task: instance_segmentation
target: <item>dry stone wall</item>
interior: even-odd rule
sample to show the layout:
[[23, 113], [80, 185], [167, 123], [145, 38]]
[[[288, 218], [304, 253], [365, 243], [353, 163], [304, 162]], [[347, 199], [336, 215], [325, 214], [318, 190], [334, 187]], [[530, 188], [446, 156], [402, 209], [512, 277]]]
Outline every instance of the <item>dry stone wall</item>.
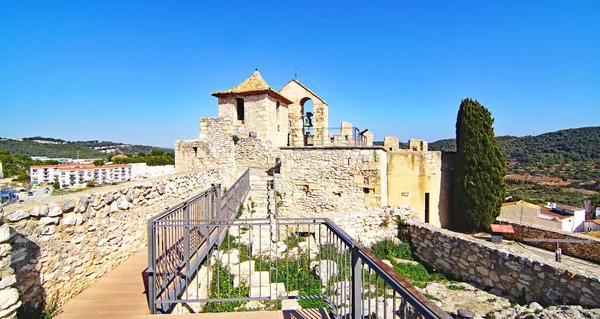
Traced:
[[[504, 238], [525, 243], [524, 239], [529, 238], [561, 239], [574, 240], [585, 240], [590, 242], [582, 243], [559, 243], [563, 254], [595, 262], [600, 262], [600, 239], [586, 235], [562, 231], [546, 227], [533, 225], [525, 223], [516, 223], [506, 219], [498, 218], [497, 220], [513, 226], [515, 233], [510, 234], [508, 233], [503, 235]], [[526, 242], [528, 244], [552, 251], [556, 250], [556, 243], [548, 242]]]
[[17, 280], [13, 264], [23, 253], [18, 251], [13, 252], [10, 241], [14, 233], [12, 233], [8, 224], [4, 224], [0, 226], [0, 319], [11, 318], [16, 318], [17, 313], [17, 309], [22, 305], [19, 296], [19, 292], [16, 287]]
[[281, 173], [276, 182], [281, 201], [280, 216], [289, 217], [314, 216], [326, 212], [349, 212], [387, 205], [387, 165], [386, 152], [381, 148], [353, 147], [305, 147], [303, 148], [281, 148]]
[[[180, 175], [175, 175], [141, 182], [133, 182], [94, 191], [56, 197], [27, 205], [15, 205], [6, 207], [4, 228], [10, 227], [12, 236], [10, 240], [11, 260], [16, 276], [15, 286], [20, 294], [21, 300], [26, 306], [39, 307], [42, 301], [56, 299], [59, 304], [63, 304], [115, 267], [128, 257], [146, 246], [147, 238], [147, 218], [207, 188], [213, 183], [225, 181], [227, 187], [232, 181], [225, 169], [212, 169], [206, 171]], [[3, 270], [3, 274], [11, 275]]]
[[593, 307], [600, 307], [600, 278], [597, 271], [593, 272], [589, 269], [569, 266], [556, 262], [548, 262], [534, 255], [525, 255], [480, 239], [427, 225], [413, 220], [405, 221], [405, 226], [410, 236], [414, 251], [423, 262], [463, 280], [476, 282], [482, 285], [499, 289], [515, 297], [524, 298], [529, 302], [534, 301], [547, 305], [555, 303], [576, 304]]

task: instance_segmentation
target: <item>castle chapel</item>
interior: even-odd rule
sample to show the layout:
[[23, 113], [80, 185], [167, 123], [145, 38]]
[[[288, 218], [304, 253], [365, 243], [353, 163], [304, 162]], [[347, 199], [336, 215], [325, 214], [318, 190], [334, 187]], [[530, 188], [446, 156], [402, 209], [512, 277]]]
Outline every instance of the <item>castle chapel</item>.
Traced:
[[439, 226], [447, 223], [446, 217], [450, 172], [448, 155], [442, 165], [442, 153], [428, 151], [426, 141], [411, 138], [408, 150], [399, 149], [398, 139], [393, 136], [386, 137], [382, 146], [373, 146], [373, 135], [369, 130], [356, 128], [350, 123], [343, 121], [339, 127], [330, 127], [328, 123], [329, 106], [322, 98], [296, 79], [292, 79], [279, 90], [271, 88], [256, 68], [252, 75], [239, 84], [229, 89], [212, 93], [218, 100], [218, 118], [201, 118], [198, 140], [175, 141], [175, 166], [178, 173], [226, 167], [231, 176], [224, 176], [226, 181], [247, 168], [260, 168], [266, 170], [276, 167], [281, 171], [274, 177], [282, 205], [280, 211], [282, 215], [297, 216], [315, 216], [323, 212], [357, 211], [357, 209], [400, 205], [408, 205], [418, 211], [424, 221]]

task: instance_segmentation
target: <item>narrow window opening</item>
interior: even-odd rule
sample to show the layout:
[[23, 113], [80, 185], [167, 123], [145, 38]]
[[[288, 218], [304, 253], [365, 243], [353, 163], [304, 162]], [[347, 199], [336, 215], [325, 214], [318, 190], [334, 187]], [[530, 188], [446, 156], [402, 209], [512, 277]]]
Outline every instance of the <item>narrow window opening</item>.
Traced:
[[196, 158], [198, 154], [198, 147], [194, 146], [193, 148]]
[[429, 193], [425, 193], [425, 223], [429, 223], [430, 221], [430, 195]]
[[244, 121], [244, 99], [242, 98], [236, 98], [235, 100], [237, 115], [237, 120]]

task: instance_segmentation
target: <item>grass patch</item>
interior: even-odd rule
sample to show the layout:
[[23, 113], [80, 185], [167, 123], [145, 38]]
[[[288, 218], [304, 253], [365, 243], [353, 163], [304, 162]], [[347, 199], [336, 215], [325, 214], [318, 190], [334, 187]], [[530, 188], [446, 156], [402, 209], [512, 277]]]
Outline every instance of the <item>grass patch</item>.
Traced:
[[464, 291], [465, 289], [466, 288], [461, 285], [459, 285], [455, 283], [451, 283], [446, 287], [450, 290], [459, 291]]
[[388, 260], [393, 261], [394, 258], [398, 258], [408, 260], [414, 260], [410, 246], [407, 242], [403, 242], [398, 244], [396, 240], [390, 239], [385, 239], [372, 245], [370, 250], [379, 258], [383, 260]]
[[291, 249], [298, 247], [300, 242], [305, 242], [306, 240], [306, 238], [298, 235], [297, 233], [294, 233], [290, 235], [289, 236], [285, 242], [285, 243], [287, 246], [288, 251]]
[[[303, 255], [298, 258], [282, 258], [276, 261], [266, 258], [255, 258], [255, 271], [269, 271], [271, 283], [279, 282], [285, 284], [286, 291], [298, 291], [300, 296], [316, 296], [321, 295], [321, 283], [319, 278], [311, 271], [308, 257]], [[303, 299], [299, 300], [299, 304], [305, 309], [314, 308], [323, 308], [327, 306], [325, 302], [322, 298], [314, 298], [310, 299]]]

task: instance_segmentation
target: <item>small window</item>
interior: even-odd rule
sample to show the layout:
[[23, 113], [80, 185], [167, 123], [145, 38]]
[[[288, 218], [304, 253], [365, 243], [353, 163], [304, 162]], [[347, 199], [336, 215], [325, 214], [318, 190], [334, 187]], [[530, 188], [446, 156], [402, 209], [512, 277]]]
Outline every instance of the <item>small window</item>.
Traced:
[[237, 116], [237, 120], [243, 121], [244, 119], [244, 99], [242, 98], [236, 98], [235, 100]]

